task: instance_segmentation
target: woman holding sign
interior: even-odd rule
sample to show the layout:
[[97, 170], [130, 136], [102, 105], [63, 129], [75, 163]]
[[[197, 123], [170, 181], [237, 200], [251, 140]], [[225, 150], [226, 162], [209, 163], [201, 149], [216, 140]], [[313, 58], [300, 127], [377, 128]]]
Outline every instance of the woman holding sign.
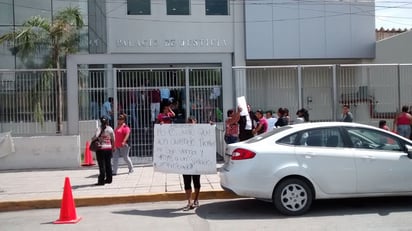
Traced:
[[[198, 207], [199, 205], [198, 199], [201, 185], [200, 184], [200, 175], [185, 175], [184, 173], [183, 177], [185, 192], [188, 203], [183, 209], [183, 211], [187, 211]], [[192, 190], [191, 183], [193, 181], [195, 192], [193, 203], [192, 202], [191, 198], [192, 194]], [[189, 117], [187, 123], [194, 124], [197, 122], [195, 118], [191, 117]]]

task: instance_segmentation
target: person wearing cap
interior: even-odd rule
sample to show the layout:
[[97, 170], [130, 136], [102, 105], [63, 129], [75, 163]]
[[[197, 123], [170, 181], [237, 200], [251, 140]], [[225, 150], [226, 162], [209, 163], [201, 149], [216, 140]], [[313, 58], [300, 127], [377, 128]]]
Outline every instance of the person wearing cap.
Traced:
[[117, 126], [114, 131], [115, 135], [115, 148], [113, 154], [113, 158], [112, 175], [117, 175], [118, 165], [118, 160], [120, 156], [122, 157], [127, 164], [129, 172], [129, 174], [134, 172], [132, 162], [129, 156], [130, 146], [129, 148], [128, 141], [130, 133], [130, 129], [126, 122], [127, 115], [125, 114], [120, 114], [118, 117], [117, 121]]
[[263, 114], [263, 111], [259, 109], [255, 113], [256, 119], [257, 117], [258, 122], [257, 126], [252, 131], [254, 135], [258, 135], [267, 132], [268, 127], [268, 123], [266, 119]]
[[99, 169], [98, 182], [94, 185], [104, 185], [105, 183], [109, 184], [112, 183], [112, 169], [111, 160], [115, 141], [114, 132], [112, 128], [109, 124], [109, 119], [105, 116], [100, 117], [100, 126], [97, 130], [95, 135], [92, 139], [101, 139], [101, 144], [96, 153], [96, 157]]

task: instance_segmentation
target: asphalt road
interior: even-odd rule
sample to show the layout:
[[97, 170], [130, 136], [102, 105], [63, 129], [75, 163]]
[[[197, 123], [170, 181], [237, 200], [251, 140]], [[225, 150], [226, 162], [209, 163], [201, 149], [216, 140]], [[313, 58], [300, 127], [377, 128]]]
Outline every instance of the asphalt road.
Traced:
[[286, 230], [290, 231], [297, 230], [301, 231], [314, 230], [318, 231], [327, 230], [363, 230], [381, 230], [412, 231], [412, 197], [404, 197], [400, 198], [387, 198], [319, 201], [315, 203], [313, 208], [308, 214], [298, 217], [286, 217], [279, 214], [270, 203], [252, 199], [210, 200], [201, 201], [200, 207], [194, 210], [182, 211], [181, 208], [185, 205], [185, 201], [175, 201], [148, 203], [127, 204], [93, 207], [84, 207], [76, 208], [77, 215], [82, 218], [77, 224], [53, 224], [59, 217], [60, 209], [43, 209], [0, 213], [0, 230], [14, 231], [35, 230], [75, 230], [79, 231], [116, 230], [128, 231], [149, 230], [154, 231], [177, 230], [182, 231], [191, 230], [200, 231], [257, 230], [261, 231], [266, 230]]

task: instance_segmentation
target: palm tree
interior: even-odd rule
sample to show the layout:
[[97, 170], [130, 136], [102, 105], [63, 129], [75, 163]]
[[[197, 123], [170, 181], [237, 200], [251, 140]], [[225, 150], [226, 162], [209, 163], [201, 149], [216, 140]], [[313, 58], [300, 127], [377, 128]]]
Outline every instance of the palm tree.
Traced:
[[41, 45], [46, 45], [50, 52], [50, 58], [51, 62], [49, 67], [57, 69], [56, 84], [55, 83], [56, 89], [56, 132], [61, 134], [62, 128], [63, 107], [62, 104], [63, 99], [62, 90], [62, 78], [60, 69], [63, 61], [67, 54], [72, 54], [77, 52], [80, 40], [79, 38], [80, 30], [84, 24], [79, 8], [75, 7], [68, 7], [57, 13], [51, 22], [47, 19], [39, 16], [35, 16], [24, 22], [22, 28], [12, 32], [5, 34], [0, 37], [0, 44], [6, 41], [14, 42], [14, 51], [16, 51], [18, 56], [25, 57], [32, 53]]

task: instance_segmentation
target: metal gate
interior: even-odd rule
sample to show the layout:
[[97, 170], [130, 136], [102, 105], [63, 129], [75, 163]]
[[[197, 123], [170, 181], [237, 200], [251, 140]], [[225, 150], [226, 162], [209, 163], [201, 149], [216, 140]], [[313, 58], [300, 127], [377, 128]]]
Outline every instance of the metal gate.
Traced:
[[[131, 151], [130, 155], [134, 163], [148, 162], [152, 159], [153, 129], [157, 116], [161, 111], [164, 104], [170, 104], [175, 113], [174, 123], [184, 123], [189, 116], [194, 116], [199, 123], [222, 122], [223, 118], [222, 107], [222, 78], [221, 67], [185, 67], [181, 68], [124, 68], [102, 69], [79, 69], [79, 96], [80, 120], [87, 121], [93, 121], [99, 119], [101, 106], [109, 97], [113, 97], [114, 119], [120, 113], [125, 113], [128, 117], [127, 122], [131, 129], [131, 134], [129, 140]], [[161, 94], [161, 102], [158, 104], [156, 94]], [[116, 126], [116, 120], [113, 125]]]

